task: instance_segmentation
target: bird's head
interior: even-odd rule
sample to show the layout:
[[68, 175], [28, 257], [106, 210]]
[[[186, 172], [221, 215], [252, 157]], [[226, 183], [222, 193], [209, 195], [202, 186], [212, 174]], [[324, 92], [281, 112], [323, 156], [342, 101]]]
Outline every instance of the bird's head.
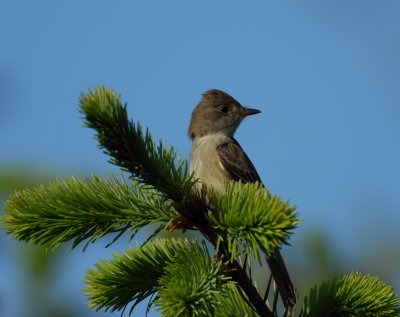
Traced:
[[200, 137], [211, 134], [220, 133], [227, 136], [232, 137], [240, 123], [246, 116], [256, 114], [261, 112], [260, 110], [248, 108], [243, 106], [230, 95], [220, 90], [212, 89], [203, 93], [201, 100], [192, 113], [191, 119], [188, 131], [188, 135], [192, 140], [196, 137]]

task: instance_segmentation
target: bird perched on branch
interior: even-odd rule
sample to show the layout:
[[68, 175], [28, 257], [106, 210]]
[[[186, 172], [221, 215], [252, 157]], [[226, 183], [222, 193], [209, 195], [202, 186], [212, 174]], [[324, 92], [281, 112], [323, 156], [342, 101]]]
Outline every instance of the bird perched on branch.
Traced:
[[[231, 181], [240, 181], [244, 183], [262, 182], [254, 166], [240, 145], [234, 138], [234, 133], [244, 118], [261, 112], [260, 110], [244, 107], [230, 95], [220, 90], [213, 89], [204, 93], [201, 100], [192, 113], [188, 134], [192, 142], [192, 147], [190, 159], [190, 172], [201, 181], [195, 185], [200, 189], [203, 184], [212, 191], [213, 195], [223, 195], [227, 184]], [[283, 302], [288, 311], [295, 306], [296, 298], [294, 288], [280, 252], [276, 250], [274, 254], [267, 260], [271, 273]]]

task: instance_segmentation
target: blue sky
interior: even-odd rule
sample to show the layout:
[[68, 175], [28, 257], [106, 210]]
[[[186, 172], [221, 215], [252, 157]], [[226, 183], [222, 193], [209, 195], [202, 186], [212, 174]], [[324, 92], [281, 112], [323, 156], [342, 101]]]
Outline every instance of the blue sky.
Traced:
[[[212, 88], [226, 90], [243, 104], [261, 109], [263, 113], [245, 120], [236, 136], [248, 153], [264, 182], [271, 190], [296, 204], [304, 222], [296, 232], [292, 246], [315, 225], [324, 229], [349, 256], [353, 256], [367, 245], [384, 243], [385, 233], [400, 242], [397, 226], [400, 221], [400, 142], [400, 3], [396, 1], [368, 1], [302, 2], [255, 1], [245, 4], [241, 1], [90, 1], [1, 1], [0, 6], [0, 159], [1, 165], [20, 164], [33, 168], [49, 168], [65, 175], [104, 174], [117, 171], [96, 147], [92, 131], [83, 127], [77, 105], [79, 94], [88, 88], [101, 83], [114, 88], [128, 104], [131, 117], [149, 128], [154, 137], [174, 146], [183, 157], [188, 158], [190, 143], [186, 133], [191, 112], [203, 91]], [[357, 266], [357, 261], [353, 259], [351, 265]]]

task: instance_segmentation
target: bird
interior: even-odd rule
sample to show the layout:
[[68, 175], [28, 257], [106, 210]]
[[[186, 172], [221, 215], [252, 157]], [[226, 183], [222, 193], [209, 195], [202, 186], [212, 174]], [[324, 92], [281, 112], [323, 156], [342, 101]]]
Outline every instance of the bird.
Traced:
[[[200, 192], [204, 185], [212, 196], [223, 196], [226, 186], [232, 181], [239, 181], [246, 183], [262, 182], [256, 169], [246, 153], [234, 137], [236, 131], [244, 118], [260, 113], [260, 110], [243, 106], [229, 94], [221, 90], [211, 89], [202, 94], [202, 98], [192, 112], [188, 132], [192, 145], [190, 156], [190, 172], [199, 182], [195, 183], [195, 190]], [[296, 303], [296, 296], [294, 288], [279, 249], [278, 249], [267, 260], [271, 273], [286, 309], [290, 310]]]

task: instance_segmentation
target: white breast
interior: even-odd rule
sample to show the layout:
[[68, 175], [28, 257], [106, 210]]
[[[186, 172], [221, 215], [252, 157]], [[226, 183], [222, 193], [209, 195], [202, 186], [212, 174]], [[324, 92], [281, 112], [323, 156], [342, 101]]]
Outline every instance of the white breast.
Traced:
[[202, 183], [197, 185], [197, 189], [201, 189], [202, 184], [206, 185], [208, 188], [212, 189], [214, 193], [221, 195], [224, 193], [225, 187], [230, 180], [229, 173], [224, 168], [220, 160], [216, 149], [219, 144], [231, 141], [231, 139], [220, 134], [212, 134], [193, 140], [190, 163], [190, 171], [195, 177], [199, 179]]

